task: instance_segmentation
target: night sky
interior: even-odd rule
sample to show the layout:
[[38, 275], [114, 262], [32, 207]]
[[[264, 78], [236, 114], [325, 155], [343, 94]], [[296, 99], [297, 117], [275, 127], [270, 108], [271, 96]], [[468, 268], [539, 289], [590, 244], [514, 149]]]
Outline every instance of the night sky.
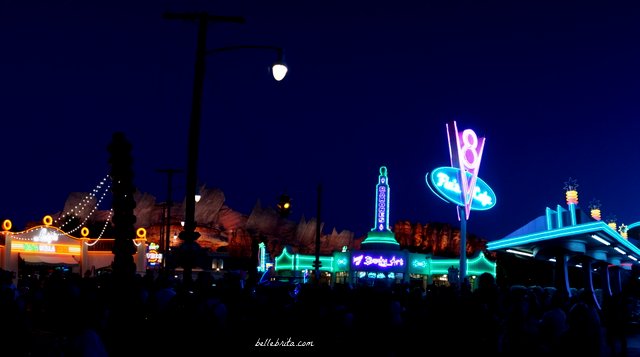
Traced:
[[[15, 228], [62, 210], [70, 192], [90, 192], [110, 170], [107, 147], [114, 132], [123, 131], [133, 147], [136, 188], [165, 201], [168, 178], [156, 170], [166, 168], [186, 169], [187, 135], [191, 105], [197, 23], [162, 19], [163, 12], [207, 11], [213, 14], [245, 17], [246, 24], [217, 23], [209, 26], [208, 49], [239, 45], [282, 46], [290, 72], [282, 82], [275, 82], [268, 71], [276, 53], [265, 50], [240, 50], [208, 55], [203, 97], [198, 185], [224, 190], [228, 207], [248, 215], [259, 199], [263, 207], [276, 205], [279, 194], [286, 192], [293, 198], [293, 221], [317, 216], [317, 186], [321, 183], [323, 232], [350, 230], [359, 236], [373, 228], [375, 191], [380, 166], [387, 166], [391, 191], [390, 221], [447, 222], [458, 225], [455, 206], [439, 199], [426, 187], [425, 174], [436, 167], [450, 165], [445, 124], [455, 119], [460, 129], [472, 129], [486, 140], [479, 175], [496, 193], [497, 204], [492, 210], [471, 212], [467, 231], [490, 240], [501, 238], [564, 201], [564, 184], [570, 177], [578, 180], [579, 206], [586, 210], [591, 199], [599, 199], [604, 218], [627, 224], [639, 221], [638, 146], [640, 131], [640, 5], [580, 2], [512, 1], [245, 1], [0, 1], [0, 111], [2, 119], [3, 176], [0, 187], [0, 218], [12, 219]], [[173, 201], [184, 199], [185, 173], [174, 176]]]

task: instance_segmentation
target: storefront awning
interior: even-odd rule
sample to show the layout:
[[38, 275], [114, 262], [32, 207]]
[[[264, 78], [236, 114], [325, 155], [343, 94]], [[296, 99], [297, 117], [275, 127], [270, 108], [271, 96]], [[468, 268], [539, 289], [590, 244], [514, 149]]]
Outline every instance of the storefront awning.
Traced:
[[21, 258], [28, 264], [33, 264], [40, 265], [44, 264], [55, 265], [78, 265], [79, 263], [74, 256], [68, 255], [60, 255], [56, 254], [52, 255], [32, 254], [21, 254]]

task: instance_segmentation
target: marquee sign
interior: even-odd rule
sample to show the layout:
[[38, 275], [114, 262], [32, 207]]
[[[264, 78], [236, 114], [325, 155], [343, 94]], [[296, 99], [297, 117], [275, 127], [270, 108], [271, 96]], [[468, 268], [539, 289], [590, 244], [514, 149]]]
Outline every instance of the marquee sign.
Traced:
[[[459, 206], [464, 206], [465, 204], [462, 200], [462, 188], [457, 178], [460, 176], [460, 169], [453, 167], [439, 167], [426, 175], [426, 181], [430, 189], [438, 196], [449, 203], [453, 203]], [[471, 210], [487, 210], [493, 207], [496, 202], [496, 197], [490, 186], [484, 182], [481, 178], [477, 177], [475, 182], [474, 189], [469, 206]], [[471, 174], [467, 172], [467, 179], [470, 179]]]
[[379, 270], [391, 270], [400, 271], [404, 270], [406, 263], [406, 258], [402, 255], [386, 253], [382, 252], [383, 253], [365, 253], [352, 256], [351, 260], [353, 269], [362, 271]]
[[148, 247], [148, 251], [146, 254], [147, 260], [149, 264], [149, 265], [154, 266], [162, 264], [163, 254], [158, 252], [159, 246], [159, 245], [153, 242], [151, 243], [150, 243]]
[[458, 210], [458, 218], [468, 220], [471, 210], [486, 210], [491, 208], [495, 205], [496, 199], [494, 192], [478, 175], [485, 141], [484, 137], [479, 138], [473, 130], [467, 128], [460, 133], [454, 120], [446, 125], [448, 139], [451, 167], [440, 167], [427, 174], [425, 178], [428, 186], [437, 196], [448, 202], [464, 208], [464, 218]]

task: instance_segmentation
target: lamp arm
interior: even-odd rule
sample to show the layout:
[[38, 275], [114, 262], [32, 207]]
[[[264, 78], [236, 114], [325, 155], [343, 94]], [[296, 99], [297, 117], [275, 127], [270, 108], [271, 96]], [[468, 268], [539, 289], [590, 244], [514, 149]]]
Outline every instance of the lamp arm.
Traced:
[[228, 46], [217, 48], [211, 49], [206, 51], [206, 54], [208, 54], [220, 52], [224, 52], [241, 49], [262, 49], [273, 50], [277, 52], [280, 60], [282, 59], [283, 55], [283, 49], [279, 47], [267, 45], [235, 45], [233, 46]]

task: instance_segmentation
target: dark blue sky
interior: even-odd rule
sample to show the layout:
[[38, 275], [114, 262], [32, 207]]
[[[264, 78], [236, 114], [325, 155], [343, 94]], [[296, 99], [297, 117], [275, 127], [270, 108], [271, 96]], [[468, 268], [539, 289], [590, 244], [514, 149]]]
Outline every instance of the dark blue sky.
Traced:
[[[388, 166], [391, 189], [391, 222], [404, 218], [416, 222], [457, 222], [455, 207], [433, 196], [424, 182], [426, 172], [449, 163], [445, 124], [451, 120], [487, 139], [479, 175], [497, 194], [497, 204], [491, 211], [472, 212], [467, 229], [490, 240], [502, 237], [544, 213], [544, 208], [564, 204], [564, 183], [570, 177], [578, 179], [580, 206], [586, 209], [590, 200], [600, 199], [604, 218], [615, 215], [619, 224], [640, 221], [637, 186], [640, 125], [640, 8], [630, 2], [596, 5], [584, 2], [330, 1], [68, 1], [60, 2], [8, 0], [0, 3], [0, 112], [2, 117], [3, 177], [0, 187], [0, 218], [12, 218], [16, 227], [62, 209], [69, 192], [89, 192], [109, 170], [107, 146], [113, 133], [122, 130], [133, 145], [136, 188], [166, 200], [166, 176], [155, 171], [160, 168], [186, 168], [187, 131], [191, 106], [196, 23], [163, 20], [163, 12], [205, 10], [218, 15], [244, 16], [246, 24], [214, 24], [209, 29], [208, 48], [236, 45], [271, 45], [283, 47], [290, 72], [283, 82], [272, 81], [268, 70], [275, 53], [259, 50], [242, 50], [208, 55], [204, 89], [198, 183], [224, 190], [229, 207], [248, 214], [258, 199], [265, 206], [274, 206], [283, 191], [293, 197], [295, 219], [316, 217], [316, 187], [321, 182], [324, 231], [348, 229], [360, 236], [373, 227], [375, 191], [379, 166]], [[184, 199], [184, 174], [175, 176], [173, 200]]]

